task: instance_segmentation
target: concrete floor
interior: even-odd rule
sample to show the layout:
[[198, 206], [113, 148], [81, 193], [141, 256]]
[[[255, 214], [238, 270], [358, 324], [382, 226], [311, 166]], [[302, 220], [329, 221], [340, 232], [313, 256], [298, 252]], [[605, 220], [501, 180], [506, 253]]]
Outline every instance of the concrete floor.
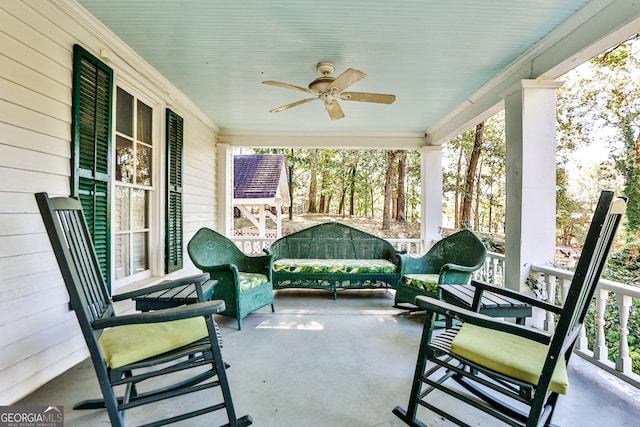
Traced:
[[[419, 314], [408, 315], [394, 308], [392, 291], [377, 290], [373, 291], [344, 291], [333, 301], [329, 293], [321, 291], [276, 291], [276, 314], [265, 308], [243, 319], [243, 331], [238, 331], [235, 320], [223, 317], [218, 318], [224, 340], [223, 357], [231, 366], [228, 373], [237, 415], [251, 414], [256, 427], [388, 427], [405, 425], [391, 413], [394, 406], [407, 404], [423, 319]], [[573, 357], [569, 367], [571, 386], [570, 395], [561, 397], [553, 422], [563, 426], [640, 426], [640, 391], [629, 387], [578, 357]], [[44, 386], [15, 405], [64, 405], [65, 426], [94, 426], [109, 424], [105, 411], [74, 411], [71, 406], [79, 400], [100, 396], [91, 362], [85, 361]], [[493, 427], [499, 423], [450, 402], [452, 412], [456, 411], [473, 426]], [[153, 409], [154, 415], [172, 413], [172, 408], [198, 404], [190, 398], [179, 401], [162, 403]], [[447, 427], [453, 424], [425, 410], [421, 410], [421, 419], [429, 425]], [[147, 420], [148, 409], [127, 413], [127, 425], [141, 424]], [[215, 416], [196, 418], [182, 424], [186, 426], [217, 425]]]

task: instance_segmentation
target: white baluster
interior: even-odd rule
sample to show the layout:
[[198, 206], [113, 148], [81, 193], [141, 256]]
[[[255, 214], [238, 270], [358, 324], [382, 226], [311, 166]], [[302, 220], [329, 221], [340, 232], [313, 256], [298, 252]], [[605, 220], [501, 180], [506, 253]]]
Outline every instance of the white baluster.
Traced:
[[[567, 279], [562, 279], [560, 280], [561, 288], [561, 300], [563, 306], [565, 302], [571, 285], [571, 280]], [[556, 301], [552, 301], [553, 304]]]
[[602, 361], [608, 361], [608, 349], [606, 345], [604, 330], [604, 326], [605, 322], [604, 318], [605, 308], [605, 304], [608, 297], [608, 291], [604, 289], [595, 291], [597, 312], [596, 323], [597, 329], [593, 351], [595, 359]]
[[628, 334], [629, 336], [628, 322], [630, 307], [632, 304], [632, 299], [630, 296], [622, 294], [621, 292], [616, 292], [616, 299], [619, 310], [619, 317], [620, 326], [619, 333], [620, 337], [619, 350], [616, 360], [616, 370], [620, 371], [626, 374], [631, 373], [632, 367], [631, 359], [629, 355]]
[[[556, 277], [549, 274], [545, 274], [544, 281], [545, 281], [547, 298], [547, 302], [554, 304], [555, 300], [556, 290], [556, 284], [557, 280]], [[545, 315], [544, 329], [552, 334], [555, 329], [555, 321], [553, 312], [547, 311]]]

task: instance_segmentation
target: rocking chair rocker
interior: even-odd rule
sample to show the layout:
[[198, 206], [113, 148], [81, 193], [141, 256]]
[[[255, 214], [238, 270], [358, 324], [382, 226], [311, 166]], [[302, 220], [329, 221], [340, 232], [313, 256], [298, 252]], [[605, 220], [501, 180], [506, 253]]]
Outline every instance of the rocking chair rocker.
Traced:
[[[80, 202], [68, 197], [50, 198], [46, 193], [39, 193], [35, 196], [63, 278], [69, 294], [71, 306], [75, 312], [92, 360], [104, 400], [82, 402], [74, 408], [106, 407], [112, 426], [124, 426], [124, 410], [219, 386], [220, 393], [211, 393], [218, 403], [152, 422], [145, 426], [158, 426], [225, 409], [222, 422], [227, 426], [249, 426], [252, 422], [251, 416], [236, 418], [221, 353], [213, 315], [224, 310], [224, 301], [203, 302], [150, 312], [116, 316], [112, 302], [99, 266]], [[116, 397], [114, 389], [118, 386], [126, 386], [124, 397]], [[198, 301], [204, 301], [201, 283], [196, 281]], [[167, 289], [172, 283], [159, 284], [157, 289]], [[182, 286], [184, 281], [176, 280]]]
[[[461, 426], [469, 425], [459, 418], [460, 414], [436, 405], [431, 392], [439, 391], [490, 415], [511, 426], [550, 426], [559, 394], [566, 394], [568, 390], [567, 365], [604, 266], [617, 228], [626, 206], [626, 198], [615, 198], [613, 192], [602, 191], [565, 303], [562, 307], [532, 298], [513, 291], [479, 282], [472, 282], [476, 287], [476, 301], [480, 300], [483, 291], [488, 291], [514, 298], [559, 315], [553, 334], [506, 322], [477, 313], [472, 310], [466, 310], [434, 298], [418, 296], [415, 303], [427, 312], [407, 410], [398, 406], [392, 411], [409, 426], [427, 426], [417, 418], [418, 408], [422, 406]], [[441, 333], [433, 333], [434, 320], [440, 315], [458, 320]]]

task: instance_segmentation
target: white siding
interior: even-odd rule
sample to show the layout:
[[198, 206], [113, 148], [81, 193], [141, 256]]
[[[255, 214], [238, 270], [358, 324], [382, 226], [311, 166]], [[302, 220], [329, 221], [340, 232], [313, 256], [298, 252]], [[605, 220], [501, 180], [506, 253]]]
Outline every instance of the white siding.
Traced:
[[[42, 190], [54, 195], [69, 195], [71, 107], [73, 44], [78, 43], [98, 57], [101, 51], [107, 51], [116, 76], [138, 83], [142, 89], [185, 118], [184, 198], [185, 242], [202, 226], [216, 227], [216, 127], [169, 83], [107, 31], [72, 0], [56, 2], [7, 0], [0, 2], [0, 365], [0, 405], [11, 404], [84, 359], [87, 352], [73, 313], [68, 310], [68, 297], [41, 221], [33, 194]], [[193, 267], [185, 250], [185, 269]]]

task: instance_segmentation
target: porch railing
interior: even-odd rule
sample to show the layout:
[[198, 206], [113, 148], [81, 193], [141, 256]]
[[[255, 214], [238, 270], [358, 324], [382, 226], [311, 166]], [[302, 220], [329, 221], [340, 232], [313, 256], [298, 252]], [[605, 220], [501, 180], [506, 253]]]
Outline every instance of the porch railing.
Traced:
[[[640, 389], [640, 376], [632, 372], [632, 361], [629, 349], [629, 334], [628, 323], [630, 311], [634, 299], [640, 299], [640, 288], [604, 279], [600, 279], [594, 296], [596, 311], [594, 322], [595, 328], [588, 331], [583, 328], [581, 332], [574, 351], [584, 359], [605, 370], [635, 387]], [[542, 290], [548, 301], [565, 300], [573, 276], [572, 272], [554, 267], [533, 265], [530, 271], [540, 274], [540, 279], [544, 285]], [[504, 255], [489, 252], [485, 264], [476, 274], [476, 278], [498, 286], [503, 286], [504, 268]], [[617, 310], [611, 310], [610, 315], [617, 315], [612, 321], [619, 326], [619, 339], [614, 348], [608, 348], [605, 336], [605, 314], [607, 300], [616, 305]], [[555, 326], [553, 313], [546, 312], [544, 318], [544, 329], [552, 332]], [[614, 362], [610, 361], [608, 356], [612, 350], [617, 354]], [[590, 338], [593, 344], [591, 349], [588, 344]]]
[[247, 255], [252, 256], [259, 256], [265, 254], [264, 249], [268, 248], [277, 238], [265, 238], [248, 236], [246, 237], [235, 236], [230, 238], [241, 251]]
[[[236, 244], [236, 246], [246, 254], [252, 256], [264, 255], [264, 249], [268, 248], [272, 242], [276, 240], [275, 238], [265, 238], [249, 236], [235, 236], [230, 239]], [[385, 239], [388, 241], [399, 251], [404, 251], [409, 254], [421, 254], [423, 249], [423, 244], [421, 239]]]

